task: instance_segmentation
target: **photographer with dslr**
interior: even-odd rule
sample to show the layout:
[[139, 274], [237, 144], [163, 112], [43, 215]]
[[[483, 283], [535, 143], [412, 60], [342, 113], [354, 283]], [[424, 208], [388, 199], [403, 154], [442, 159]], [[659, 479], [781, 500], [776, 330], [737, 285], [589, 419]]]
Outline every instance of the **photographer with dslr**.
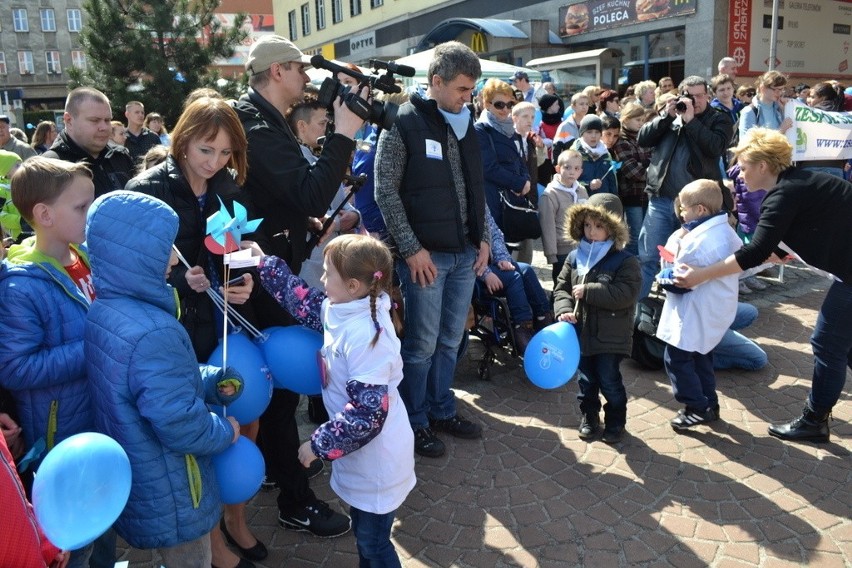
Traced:
[[[355, 147], [354, 136], [365, 120], [348, 105], [338, 98], [333, 102], [334, 132], [327, 136], [320, 156], [313, 165], [303, 156], [299, 142], [285, 120], [288, 107], [303, 99], [305, 87], [309, 80], [305, 70], [311, 60], [286, 38], [271, 33], [252, 45], [245, 66], [250, 75], [248, 92], [234, 106], [245, 130], [248, 143], [248, 172], [245, 188], [251, 196], [258, 212], [264, 219], [257, 234], [260, 246], [268, 254], [274, 254], [286, 260], [294, 273], [298, 274], [305, 256], [309, 217], [323, 217], [343, 180]], [[278, 484], [279, 525], [287, 529], [307, 531], [322, 537], [340, 536], [350, 530], [350, 519], [317, 498], [309, 487], [307, 474], [298, 459], [299, 438], [295, 415], [299, 400], [299, 394], [283, 389], [274, 389], [270, 405], [261, 417], [259, 441], [266, 461], [268, 478]], [[262, 327], [295, 323], [268, 294], [259, 292], [253, 300]], [[367, 106], [367, 89], [361, 89], [355, 97]]]
[[659, 270], [659, 256], [658, 245], [664, 245], [669, 236], [681, 226], [673, 203], [682, 188], [694, 180], [704, 178], [718, 181], [725, 208], [732, 210], [732, 200], [729, 192], [721, 183], [720, 159], [732, 135], [733, 125], [730, 117], [710, 107], [708, 85], [701, 76], [689, 76], [679, 86], [680, 97], [669, 100], [659, 116], [641, 128], [637, 140], [639, 146], [651, 148], [652, 154], [646, 177], [647, 183], [645, 191], [649, 194], [649, 204], [639, 238], [639, 258], [642, 265], [643, 283], [640, 297], [647, 297], [656, 274]]

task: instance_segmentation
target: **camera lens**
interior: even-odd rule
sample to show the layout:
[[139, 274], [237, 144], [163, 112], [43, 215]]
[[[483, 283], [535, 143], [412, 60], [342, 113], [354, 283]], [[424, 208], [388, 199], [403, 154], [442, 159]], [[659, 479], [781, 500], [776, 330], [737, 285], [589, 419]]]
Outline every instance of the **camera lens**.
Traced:
[[685, 112], [687, 107], [686, 108], [686, 104], [682, 101], [678, 101], [675, 105], [676, 111], [681, 112]]

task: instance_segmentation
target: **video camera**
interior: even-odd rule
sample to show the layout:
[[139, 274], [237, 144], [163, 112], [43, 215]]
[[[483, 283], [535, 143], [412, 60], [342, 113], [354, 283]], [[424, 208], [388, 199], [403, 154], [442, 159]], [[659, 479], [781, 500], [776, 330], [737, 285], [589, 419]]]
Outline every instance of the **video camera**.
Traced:
[[[371, 60], [369, 64], [375, 71], [386, 70], [384, 74], [367, 75], [329, 61], [320, 55], [316, 55], [311, 58], [311, 66], [331, 71], [333, 75], [323, 81], [319, 91], [318, 102], [330, 112], [333, 112], [333, 102], [339, 98], [357, 115], [364, 120], [377, 124], [384, 129], [392, 128], [399, 107], [395, 104], [372, 100], [364, 100], [358, 94], [365, 85], [369, 88], [371, 98], [375, 89], [388, 93], [398, 93], [402, 90], [395, 84], [394, 73], [410, 78], [416, 71], [411, 67], [390, 62]], [[343, 73], [356, 79], [359, 84], [357, 90], [350, 90], [350, 86], [344, 86], [336, 77], [337, 73]]]

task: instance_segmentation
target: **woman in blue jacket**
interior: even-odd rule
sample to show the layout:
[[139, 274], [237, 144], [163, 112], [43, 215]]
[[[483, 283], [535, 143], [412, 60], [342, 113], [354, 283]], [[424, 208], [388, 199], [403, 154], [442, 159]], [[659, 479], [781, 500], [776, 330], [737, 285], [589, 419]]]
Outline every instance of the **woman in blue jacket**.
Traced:
[[526, 143], [515, 131], [511, 111], [516, 102], [512, 88], [508, 84], [497, 79], [488, 79], [482, 91], [482, 97], [485, 108], [474, 126], [479, 140], [484, 173], [486, 202], [491, 213], [498, 226], [505, 233], [500, 196], [501, 191], [512, 203], [521, 204], [521, 196], [529, 194], [531, 186], [528, 169], [525, 162], [521, 157], [519, 144]]
[[129, 455], [132, 472], [131, 494], [125, 508], [115, 524], [116, 532], [133, 547], [158, 550], [166, 566], [209, 567], [211, 562], [209, 533], [221, 517], [221, 504], [211, 458], [229, 447], [239, 437], [239, 426], [233, 418], [224, 419], [210, 412], [206, 404], [230, 404], [242, 386], [238, 374], [197, 363], [188, 334], [179, 322], [177, 295], [165, 279], [177, 260], [171, 248], [178, 229], [178, 216], [162, 201], [137, 193], [121, 191], [109, 193], [96, 200], [89, 212], [87, 230], [92, 272], [98, 298], [89, 310], [85, 332], [84, 351], [96, 430], [115, 439]]

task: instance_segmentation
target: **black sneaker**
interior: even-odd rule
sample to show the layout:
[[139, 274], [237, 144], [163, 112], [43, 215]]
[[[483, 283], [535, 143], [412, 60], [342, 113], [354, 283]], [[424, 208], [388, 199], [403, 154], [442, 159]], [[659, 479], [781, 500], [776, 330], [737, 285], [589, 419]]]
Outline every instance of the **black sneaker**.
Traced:
[[414, 430], [414, 445], [415, 453], [421, 456], [428, 457], [441, 457], [445, 452], [445, 445], [432, 431], [428, 426]]
[[703, 424], [715, 421], [719, 419], [718, 409], [714, 406], [701, 411], [688, 407], [679, 411], [676, 417], [670, 422], [673, 429], [677, 430], [688, 429]]
[[482, 431], [481, 426], [463, 418], [458, 415], [445, 419], [430, 419], [430, 425], [435, 431], [447, 433], [457, 438], [470, 439], [476, 439], [481, 437]]
[[584, 413], [581, 420], [578, 430], [578, 436], [582, 439], [591, 439], [598, 434], [600, 423], [599, 413], [595, 412], [596, 413]]
[[270, 491], [278, 489], [278, 483], [267, 476], [264, 476], [263, 480], [261, 484], [261, 489], [265, 491]]
[[324, 467], [324, 463], [322, 459], [316, 459], [306, 468], [306, 472], [308, 479], [312, 479], [319, 475], [323, 471]]
[[604, 443], [611, 444], [621, 443], [623, 437], [624, 429], [623, 427], [605, 427], [601, 439]]
[[351, 521], [348, 516], [333, 511], [328, 504], [318, 499], [311, 504], [296, 510], [292, 515], [279, 512], [278, 523], [284, 529], [309, 532], [316, 536], [327, 538], [340, 536], [348, 532], [351, 527]]

